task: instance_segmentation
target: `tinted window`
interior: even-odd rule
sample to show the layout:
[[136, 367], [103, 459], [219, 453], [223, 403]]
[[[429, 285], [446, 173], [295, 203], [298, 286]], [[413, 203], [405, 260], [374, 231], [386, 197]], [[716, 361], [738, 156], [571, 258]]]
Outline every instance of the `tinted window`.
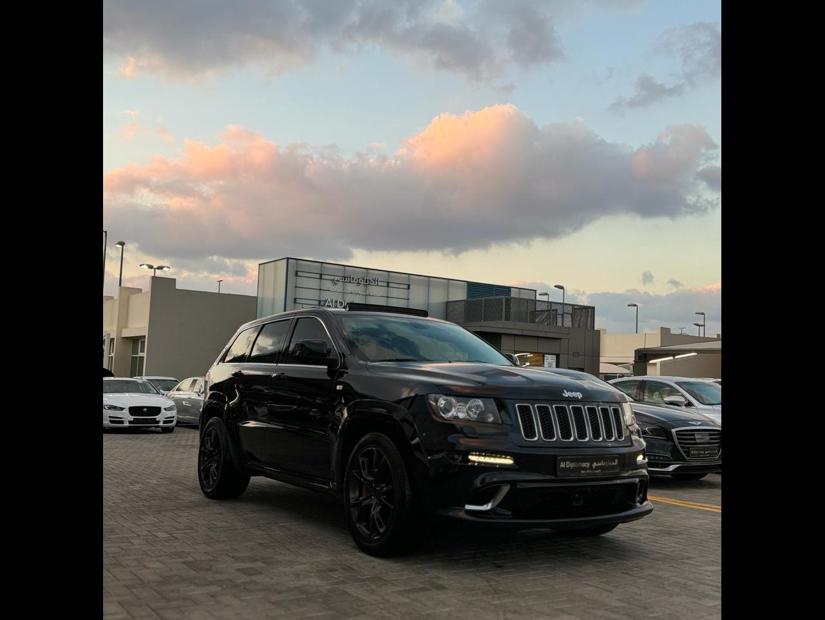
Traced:
[[177, 383], [177, 379], [151, 379], [150, 381], [160, 390], [171, 390]]
[[288, 326], [290, 322], [288, 319], [266, 324], [261, 331], [256, 340], [248, 361], [259, 363], [276, 363], [278, 356], [282, 349]]
[[237, 363], [242, 362], [246, 352], [259, 327], [255, 326], [240, 333], [226, 354], [223, 361], [225, 363]]
[[666, 397], [674, 395], [683, 396], [677, 388], [666, 383], [658, 381], [647, 381], [645, 386], [643, 400], [649, 402], [663, 404]]
[[182, 381], [170, 392], [183, 392], [188, 391], [187, 389], [188, 387], [191, 383], [191, 379], [186, 379]]
[[634, 397], [639, 380], [629, 380], [625, 381], [617, 382], [610, 384], [617, 388], [629, 395], [629, 396]]
[[298, 359], [294, 357], [292, 353], [296, 343], [302, 340], [310, 340], [321, 341], [326, 344], [328, 354], [332, 355], [332, 346], [328, 334], [319, 319], [308, 317], [298, 319], [290, 341], [289, 348], [290, 354], [288, 358], [288, 363], [303, 364], [317, 364], [317, 361], [305, 358]]

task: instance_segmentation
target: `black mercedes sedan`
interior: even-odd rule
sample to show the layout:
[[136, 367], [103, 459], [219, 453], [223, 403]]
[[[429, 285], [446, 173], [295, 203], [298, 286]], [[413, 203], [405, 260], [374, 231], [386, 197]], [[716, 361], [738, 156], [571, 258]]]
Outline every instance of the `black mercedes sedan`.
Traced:
[[[722, 432], [721, 425], [714, 420], [693, 410], [682, 407], [641, 402], [631, 399], [631, 405], [642, 436], [646, 443], [646, 453], [649, 475], [654, 476], [669, 476], [677, 480], [689, 481], [702, 479], [709, 473], [721, 473]], [[567, 369], [543, 369], [561, 375], [604, 384], [602, 380], [585, 372]]]

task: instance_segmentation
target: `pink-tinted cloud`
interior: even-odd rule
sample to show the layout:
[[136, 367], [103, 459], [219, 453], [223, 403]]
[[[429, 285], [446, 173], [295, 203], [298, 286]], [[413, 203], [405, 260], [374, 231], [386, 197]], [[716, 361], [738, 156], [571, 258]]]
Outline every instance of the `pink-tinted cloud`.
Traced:
[[242, 259], [311, 253], [318, 258], [346, 259], [355, 247], [373, 251], [430, 250], [460, 252], [501, 243], [561, 238], [606, 215], [634, 214], [645, 217], [677, 217], [707, 212], [718, 204], [701, 196], [708, 188], [697, 176], [697, 170], [718, 155], [718, 147], [703, 128], [695, 126], [668, 127], [654, 142], [635, 150], [600, 138], [580, 121], [539, 126], [512, 105], [501, 105], [459, 115], [442, 114], [420, 133], [409, 138], [392, 157], [372, 150], [346, 159], [333, 149], [318, 150], [299, 144], [281, 146], [241, 126], [228, 126], [215, 146], [185, 139], [179, 158], [155, 157], [146, 165], [131, 164], [103, 175], [105, 215], [110, 227], [125, 226], [147, 251], [180, 256], [211, 255]]
[[123, 140], [129, 142], [138, 134], [153, 133], [157, 135], [166, 142], [171, 142], [175, 139], [171, 135], [166, 127], [152, 128], [144, 124], [135, 122], [131, 122], [121, 127], [120, 133]]

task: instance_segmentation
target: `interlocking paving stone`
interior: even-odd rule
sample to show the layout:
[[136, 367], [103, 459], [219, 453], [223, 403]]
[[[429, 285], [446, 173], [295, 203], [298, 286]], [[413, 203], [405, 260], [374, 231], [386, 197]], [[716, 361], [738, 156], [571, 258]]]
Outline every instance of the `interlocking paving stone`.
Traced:
[[[152, 430], [103, 433], [103, 616], [104, 620], [139, 619], [183, 620], [360, 619], [496, 620], [542, 618], [558, 620], [715, 620], [721, 618], [721, 514], [656, 501], [653, 514], [598, 538], [572, 539], [541, 530], [516, 533], [454, 529], [435, 534], [416, 555], [391, 559], [372, 558], [358, 551], [347, 532], [341, 508], [334, 498], [261, 478], [253, 478], [243, 497], [221, 503], [202, 496], [196, 478], [197, 430], [180, 427], [168, 436]], [[683, 482], [656, 478], [651, 483], [651, 496], [721, 506], [721, 475], [710, 475], [701, 481]]]

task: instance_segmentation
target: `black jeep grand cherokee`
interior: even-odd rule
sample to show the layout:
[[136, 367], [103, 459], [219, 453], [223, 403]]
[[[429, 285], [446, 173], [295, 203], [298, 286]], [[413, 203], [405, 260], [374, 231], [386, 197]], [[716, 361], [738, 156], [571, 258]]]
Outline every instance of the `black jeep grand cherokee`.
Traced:
[[383, 556], [411, 550], [438, 518], [558, 530], [577, 535], [599, 535], [649, 514], [654, 509], [647, 498], [648, 476], [645, 448], [626, 395], [594, 384], [513, 365], [504, 355], [466, 329], [444, 320], [386, 313], [313, 309], [287, 312], [252, 321], [240, 327], [206, 375], [207, 394], [201, 414], [198, 473], [201, 489], [207, 497], [218, 499], [240, 497], [254, 474], [331, 493], [341, 498], [347, 523], [356, 544], [368, 554]]

